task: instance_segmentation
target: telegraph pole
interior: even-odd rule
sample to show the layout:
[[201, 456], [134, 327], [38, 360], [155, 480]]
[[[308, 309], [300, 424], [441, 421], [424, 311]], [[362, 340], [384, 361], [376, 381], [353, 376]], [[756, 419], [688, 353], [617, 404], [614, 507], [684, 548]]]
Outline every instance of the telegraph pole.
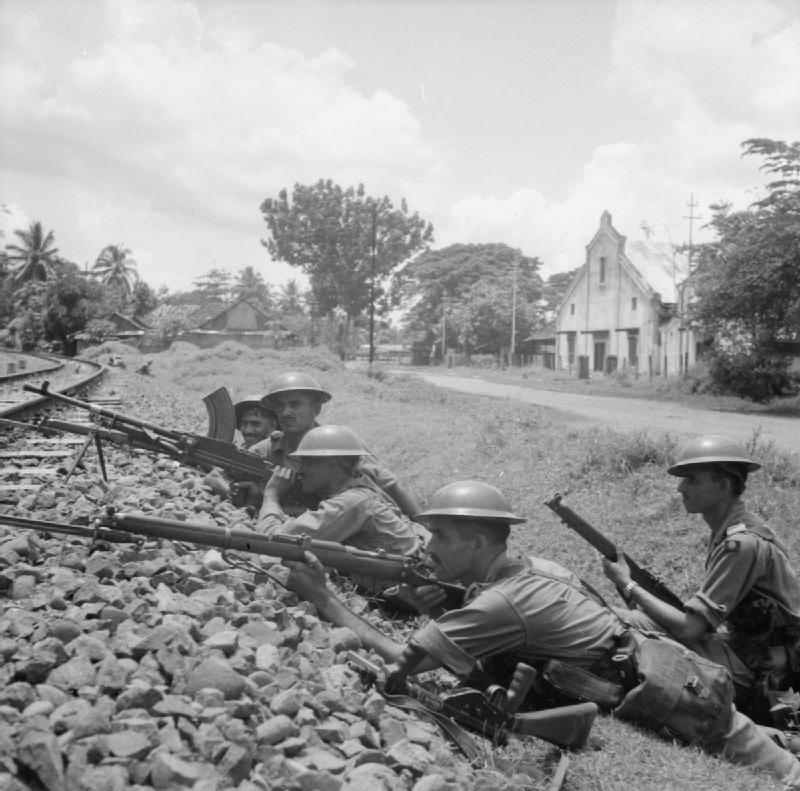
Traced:
[[518, 255], [516, 250], [514, 253], [513, 265], [512, 288], [512, 300], [511, 323], [511, 334], [509, 356], [509, 363], [513, 368], [513, 362], [515, 351], [516, 321], [517, 276], [518, 274]]
[[369, 352], [368, 371], [371, 376], [374, 357], [374, 329], [375, 295], [376, 260], [377, 252], [377, 206], [373, 202], [372, 209], [372, 254], [371, 267], [370, 290], [369, 338]]
[[693, 238], [693, 221], [700, 218], [700, 216], [694, 214], [694, 210], [699, 205], [694, 200], [693, 192], [690, 196], [690, 201], [686, 204], [689, 209], [689, 215], [684, 215], [683, 218], [689, 220], [688, 254], [688, 266], [689, 274], [692, 273]]
[[446, 322], [447, 300], [447, 295], [443, 295], [442, 316], [442, 337], [441, 344], [443, 365], [445, 361], [446, 349], [446, 343], [445, 339], [446, 335]]

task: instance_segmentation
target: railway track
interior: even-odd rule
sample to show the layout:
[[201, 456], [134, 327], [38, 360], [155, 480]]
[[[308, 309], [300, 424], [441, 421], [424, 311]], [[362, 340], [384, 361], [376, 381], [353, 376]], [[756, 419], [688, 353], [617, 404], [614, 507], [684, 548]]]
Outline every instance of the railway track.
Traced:
[[[49, 406], [51, 402], [47, 397], [27, 395], [22, 386], [27, 381], [34, 382], [49, 381], [51, 390], [72, 395], [86, 390], [100, 381], [105, 373], [103, 366], [97, 363], [73, 358], [62, 358], [19, 355], [14, 361], [13, 370], [6, 366], [0, 376], [0, 417], [9, 419], [22, 420]], [[26, 363], [20, 368], [22, 362]]]
[[[84, 454], [90, 449], [84, 437], [49, 433], [45, 434], [35, 429], [14, 428], [0, 424], [0, 504], [15, 504], [24, 496], [46, 490], [57, 477], [71, 475], [82, 463]], [[70, 394], [82, 393], [100, 384], [104, 373], [103, 366], [85, 361], [69, 359], [50, 359], [48, 364], [26, 365], [21, 369], [0, 377], [0, 418], [16, 422], [36, 424], [37, 418], [46, 415], [77, 423], [86, 422], [86, 413], [76, 408], [69, 408], [44, 396], [27, 394], [22, 388], [25, 381], [40, 382], [46, 379], [54, 391]], [[104, 405], [118, 405], [118, 397], [109, 398], [98, 391], [92, 397], [92, 402]]]

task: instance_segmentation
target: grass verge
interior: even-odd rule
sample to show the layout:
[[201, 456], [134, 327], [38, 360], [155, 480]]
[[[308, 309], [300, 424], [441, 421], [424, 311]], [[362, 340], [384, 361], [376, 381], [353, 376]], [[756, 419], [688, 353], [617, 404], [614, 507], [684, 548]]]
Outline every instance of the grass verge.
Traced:
[[[676, 482], [664, 469], [675, 444], [671, 437], [655, 431], [624, 434], [605, 430], [573, 428], [537, 407], [494, 400], [439, 390], [409, 375], [369, 377], [348, 370], [323, 352], [303, 350], [257, 352], [230, 343], [205, 352], [187, 344], [177, 344], [169, 351], [153, 356], [152, 372], [164, 393], [179, 391], [197, 405], [182, 428], [201, 428], [206, 418], [199, 397], [225, 384], [235, 396], [265, 390], [271, 380], [286, 370], [306, 370], [335, 396], [323, 409], [321, 422], [348, 424], [361, 435], [379, 458], [415, 490], [424, 503], [438, 487], [457, 479], [476, 478], [499, 486], [528, 521], [512, 531], [511, 550], [516, 553], [541, 555], [568, 566], [601, 590], [613, 604], [620, 601], [603, 576], [595, 552], [542, 505], [556, 491], [568, 492], [566, 502], [684, 597], [692, 593], [702, 577], [707, 529], [699, 518], [685, 514], [676, 492]], [[781, 785], [768, 775], [741, 769], [606, 716], [595, 726], [603, 748], [572, 754], [565, 791], [769, 791]], [[764, 465], [763, 471], [753, 475], [745, 499], [769, 520], [795, 559], [800, 551], [800, 536], [793, 527], [800, 505], [800, 472], [794, 459], [755, 438], [749, 449]], [[536, 739], [512, 739], [510, 745], [487, 756], [488, 767], [501, 775], [508, 766], [527, 761], [552, 767], [557, 759], [555, 751]]]

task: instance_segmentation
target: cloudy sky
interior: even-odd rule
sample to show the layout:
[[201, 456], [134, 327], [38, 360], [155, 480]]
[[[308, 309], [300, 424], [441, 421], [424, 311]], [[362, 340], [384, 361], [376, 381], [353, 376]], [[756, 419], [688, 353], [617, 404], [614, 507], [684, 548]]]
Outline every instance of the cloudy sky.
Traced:
[[764, 181], [755, 158], [741, 158], [740, 142], [751, 137], [800, 139], [800, 3], [793, 0], [385, 0], [0, 0], [0, 200], [6, 244], [11, 231], [37, 219], [54, 232], [62, 256], [90, 266], [106, 244], [130, 247], [142, 277], [154, 287], [184, 288], [214, 266], [236, 271], [251, 264], [275, 285], [297, 276], [296, 270], [269, 259], [260, 242], [267, 232], [258, 205], [284, 187], [329, 177], [343, 186], [364, 183], [369, 193], [403, 199], [435, 225], [436, 248], [457, 242], [504, 242], [544, 261], [544, 275], [578, 266], [604, 208], [611, 212], [616, 228], [631, 239], [643, 238], [642, 222], [648, 223], [658, 239], [684, 242], [694, 212], [694, 239], [704, 239], [710, 204], [724, 199], [741, 206], [756, 198]]

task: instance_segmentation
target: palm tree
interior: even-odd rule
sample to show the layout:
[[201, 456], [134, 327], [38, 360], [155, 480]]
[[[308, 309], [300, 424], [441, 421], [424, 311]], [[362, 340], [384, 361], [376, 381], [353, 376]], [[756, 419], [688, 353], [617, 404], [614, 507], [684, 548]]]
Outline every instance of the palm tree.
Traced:
[[281, 311], [285, 313], [297, 313], [302, 312], [302, 297], [299, 286], [296, 280], [291, 279], [281, 286], [281, 292], [278, 300], [278, 304]]
[[53, 247], [54, 235], [52, 231], [45, 233], [40, 222], [36, 221], [30, 224], [28, 230], [15, 230], [14, 234], [22, 241], [20, 245], [9, 244], [5, 247], [11, 253], [8, 257], [12, 281], [19, 284], [34, 280], [45, 281], [54, 275], [56, 270], [58, 248]]
[[102, 284], [121, 291], [127, 296], [131, 296], [134, 283], [138, 280], [135, 260], [130, 257], [131, 251], [121, 245], [108, 245], [102, 250], [92, 268], [92, 274], [100, 278]]
[[237, 280], [232, 290], [236, 298], [244, 298], [254, 302], [264, 309], [270, 309], [272, 302], [272, 286], [264, 281], [263, 276], [255, 271], [252, 266], [248, 266], [237, 273]]

